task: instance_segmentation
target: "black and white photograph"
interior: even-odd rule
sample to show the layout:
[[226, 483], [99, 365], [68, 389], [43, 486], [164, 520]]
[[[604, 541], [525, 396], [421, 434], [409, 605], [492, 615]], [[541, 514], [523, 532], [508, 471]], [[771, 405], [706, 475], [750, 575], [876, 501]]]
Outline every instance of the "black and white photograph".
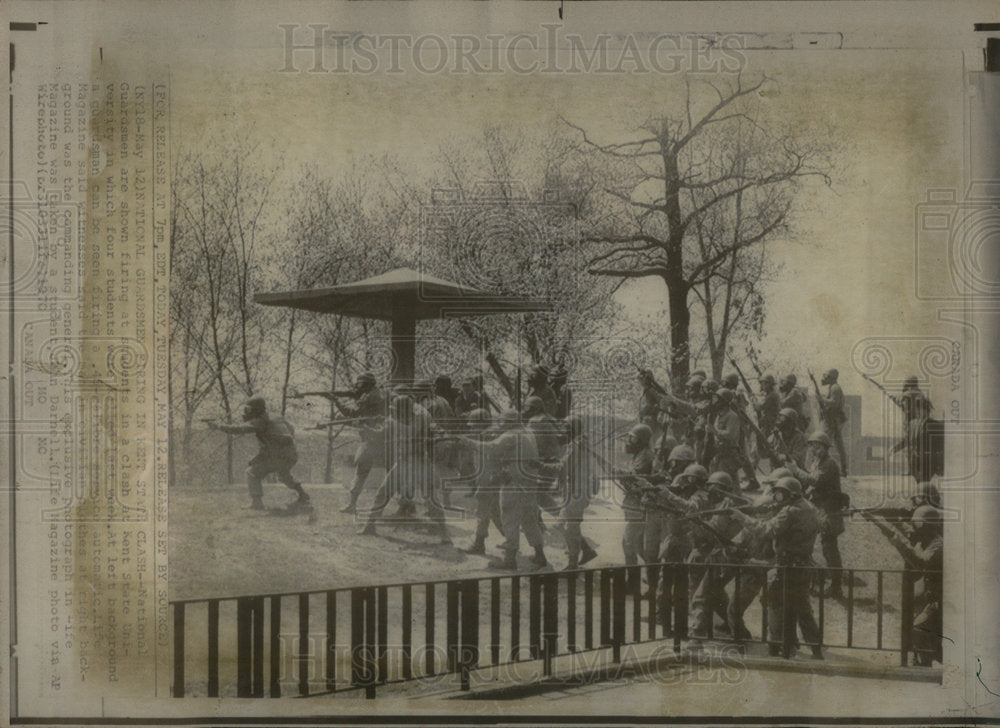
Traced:
[[1000, 658], [996, 625], [998, 217], [1000, 18], [992, 3], [524, 2], [526, 3], [20, 2], [9, 5], [10, 136], [5, 300], [10, 368], [4, 444], [11, 667], [3, 670], [11, 723], [240, 724], [630, 723], [967, 725], [1000, 717]]

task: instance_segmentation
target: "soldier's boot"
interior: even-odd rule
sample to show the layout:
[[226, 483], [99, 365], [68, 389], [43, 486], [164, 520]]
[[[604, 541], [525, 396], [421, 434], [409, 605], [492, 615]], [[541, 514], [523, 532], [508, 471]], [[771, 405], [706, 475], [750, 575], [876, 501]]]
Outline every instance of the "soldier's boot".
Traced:
[[515, 571], [518, 569], [517, 558], [517, 553], [513, 551], [506, 551], [503, 560], [492, 560], [488, 566], [493, 569], [510, 570]]
[[264, 510], [264, 505], [261, 497], [259, 496], [252, 497], [251, 503], [247, 506], [244, 506], [244, 509], [253, 510]]
[[815, 645], [811, 647], [812, 653], [811, 658], [815, 660], [824, 660], [823, 651], [821, 645]]
[[350, 497], [350, 501], [348, 505], [340, 509], [340, 513], [352, 514], [356, 513], [357, 507], [358, 493], [352, 491]]
[[534, 555], [531, 560], [533, 564], [539, 568], [544, 567], [548, 565], [542, 546], [536, 546], [534, 550]]
[[368, 520], [364, 526], [358, 531], [358, 535], [368, 535], [373, 536], [377, 535], [375, 524], [373, 520]]
[[564, 570], [574, 570], [579, 568], [579, 558], [580, 550], [578, 549], [573, 552], [567, 552], [568, 557], [568, 561], [567, 565]]
[[485, 539], [476, 538], [470, 546], [464, 549], [462, 549], [464, 553], [476, 555], [485, 555]]
[[297, 496], [297, 500], [294, 502], [298, 505], [308, 505], [310, 502], [310, 497], [304, 490], [301, 483], [297, 483], [293, 489]]
[[585, 540], [582, 545], [582, 549], [579, 561], [579, 565], [582, 566], [597, 557], [597, 553]]

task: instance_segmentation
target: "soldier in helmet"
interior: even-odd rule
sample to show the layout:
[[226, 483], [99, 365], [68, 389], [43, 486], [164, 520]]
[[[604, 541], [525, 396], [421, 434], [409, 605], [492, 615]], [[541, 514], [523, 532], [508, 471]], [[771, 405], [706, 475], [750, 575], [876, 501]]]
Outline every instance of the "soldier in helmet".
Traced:
[[915, 509], [910, 517], [908, 533], [900, 529], [897, 525], [874, 512], [861, 511], [862, 516], [879, 527], [902, 557], [907, 569], [917, 571], [918, 583], [915, 587], [914, 619], [910, 636], [917, 665], [930, 666], [934, 660], [942, 661], [942, 579], [941, 572], [943, 568], [943, 511], [930, 504], [922, 504]]
[[809, 418], [806, 411], [807, 398], [803, 392], [797, 385], [797, 378], [795, 374], [788, 374], [779, 381], [779, 393], [781, 397], [781, 409], [789, 408], [796, 412], [797, 418], [797, 422], [799, 429], [804, 431], [808, 430], [809, 424]]
[[556, 396], [549, 384], [549, 368], [540, 364], [532, 364], [527, 371], [528, 397], [535, 396], [542, 400], [544, 413], [554, 418], [556, 411]]
[[560, 518], [564, 531], [568, 560], [566, 569], [575, 569], [589, 562], [596, 557], [597, 553], [582, 535], [581, 528], [585, 511], [592, 497], [597, 491], [597, 479], [595, 473], [592, 453], [589, 447], [583, 421], [578, 415], [571, 415], [566, 420], [566, 430], [569, 439], [565, 453], [558, 466], [563, 496]]
[[455, 438], [461, 446], [481, 450], [484, 464], [483, 481], [499, 488], [501, 518], [505, 540], [502, 547], [505, 553], [503, 560], [492, 562], [490, 567], [507, 570], [517, 570], [517, 558], [522, 530], [529, 544], [534, 550], [532, 561], [539, 568], [547, 565], [538, 515], [537, 492], [539, 487], [538, 456], [534, 437], [522, 425], [522, 416], [514, 409], [503, 411], [499, 424], [500, 434], [496, 439], [486, 442], [466, 437]]
[[942, 422], [931, 417], [932, 405], [916, 384], [916, 378], [910, 378], [904, 386], [902, 397], [896, 402], [902, 407], [905, 422], [904, 438], [892, 448], [892, 453], [905, 449], [910, 473], [917, 482], [929, 481], [934, 475], [944, 475], [944, 456], [943, 443], [944, 431]]
[[[383, 432], [387, 462], [387, 471], [365, 523], [358, 535], [377, 535], [376, 523], [391, 498], [396, 495], [403, 504], [411, 504], [409, 510], [401, 508], [397, 515], [412, 515], [412, 497], [415, 493], [423, 490], [422, 485], [433, 482], [434, 476], [433, 464], [427, 459], [425, 424], [424, 417], [416, 411], [417, 406], [409, 395], [394, 395], [390, 405], [390, 415], [385, 421]], [[442, 543], [450, 543], [444, 522], [443, 513], [432, 497], [428, 497], [428, 510]]]
[[[754, 528], [744, 528], [733, 539], [734, 543], [744, 554], [744, 562], [756, 568], [743, 569], [740, 574], [740, 579], [734, 588], [727, 615], [727, 621], [734, 639], [741, 640], [750, 640], [752, 636], [744, 621], [745, 612], [766, 584], [767, 571], [765, 567], [774, 563], [775, 557], [771, 540], [762, 530]], [[771, 487], [783, 478], [793, 477], [788, 468], [777, 468], [761, 480], [766, 490], [755, 495], [751, 504], [752, 510], [758, 517], [766, 517], [773, 514], [778, 507], [772, 496]]]
[[[346, 513], [355, 513], [358, 499], [373, 467], [377, 464], [384, 465], [384, 441], [379, 427], [358, 427], [361, 441], [354, 455], [355, 474], [350, 489], [350, 502], [340, 511]], [[354, 384], [355, 402], [353, 406], [345, 405], [335, 398], [333, 402], [344, 417], [361, 419], [361, 425], [375, 425], [386, 413], [386, 403], [382, 391], [376, 387], [375, 377], [371, 373], [365, 372], [357, 377]]]
[[[622, 504], [626, 522], [622, 543], [626, 565], [635, 565], [643, 553], [644, 543], [645, 519], [642, 501], [641, 489], [635, 483], [631, 483], [627, 488]], [[634, 426], [627, 435], [625, 445], [625, 453], [631, 457], [631, 474], [645, 479], [653, 474], [653, 456], [651, 448], [652, 430], [646, 425], [640, 424]], [[627, 480], [622, 480], [623, 484], [632, 482]]]
[[274, 472], [280, 481], [297, 494], [296, 504], [306, 505], [310, 499], [303, 489], [301, 483], [292, 476], [291, 469], [297, 461], [297, 453], [294, 441], [294, 428], [281, 417], [270, 417], [267, 412], [265, 400], [260, 397], [252, 397], [244, 404], [242, 414], [244, 425], [221, 425], [209, 423], [210, 427], [233, 435], [254, 434], [260, 446], [257, 455], [250, 461], [246, 474], [251, 501], [249, 508], [256, 510], [263, 510], [263, 478]]
[[839, 373], [836, 368], [827, 370], [822, 376], [821, 383], [828, 387], [826, 395], [822, 397], [820, 404], [822, 412], [822, 426], [836, 448], [841, 468], [842, 475], [846, 476], [848, 465], [847, 456], [842, 434], [842, 428], [847, 419], [845, 408], [845, 400], [843, 391], [838, 383]]
[[770, 435], [776, 424], [777, 418], [781, 408], [781, 397], [776, 390], [776, 383], [773, 375], [768, 374], [760, 377], [759, 381], [761, 398], [757, 410], [757, 416], [760, 429], [765, 435]]
[[915, 493], [910, 499], [911, 506], [914, 510], [924, 505], [930, 505], [941, 510], [941, 497], [940, 492], [933, 482], [927, 481], [918, 484]]
[[[711, 465], [713, 470], [727, 472], [734, 483], [738, 483], [738, 471], [743, 462], [743, 423], [738, 414], [734, 409], [734, 392], [728, 389], [720, 389], [717, 396], [718, 401], [710, 425], [715, 445]], [[753, 479], [753, 471], [747, 473], [749, 479]]]
[[[469, 554], [485, 555], [485, 540], [488, 535], [491, 521], [499, 533], [503, 534], [500, 506], [499, 483], [492, 479], [493, 473], [486, 470], [479, 448], [460, 448], [460, 474], [469, 477], [474, 476], [473, 490], [472, 495], [475, 499], [477, 524], [473, 544], [463, 550]], [[469, 412], [468, 421], [473, 437], [487, 442], [500, 434], [500, 430], [490, 430], [490, 415], [486, 409], [476, 409]]]
[[842, 565], [838, 543], [838, 539], [845, 529], [842, 511], [848, 504], [841, 487], [839, 466], [829, 453], [831, 444], [828, 436], [823, 431], [816, 431], [808, 439], [812, 467], [808, 472], [794, 463], [788, 463], [787, 467], [806, 489], [806, 494], [809, 500], [817, 509], [820, 516], [822, 550], [826, 566], [832, 569], [830, 595], [836, 598], [842, 597], [840, 569]]
[[484, 408], [482, 397], [476, 388], [476, 380], [470, 376], [461, 381], [461, 388], [455, 399], [454, 410], [456, 415], [462, 417], [468, 416], [472, 411]]
[[[814, 618], [809, 600], [809, 577], [807, 569], [812, 563], [812, 554], [820, 526], [816, 510], [803, 498], [801, 485], [796, 478], [783, 478], [772, 485], [770, 493], [778, 512], [765, 520], [759, 520], [738, 511], [733, 512], [746, 528], [758, 531], [761, 536], [770, 539], [778, 568], [769, 574], [767, 588], [767, 604], [769, 653], [773, 656], [781, 655], [781, 645], [790, 646], [796, 641], [796, 624], [800, 628], [804, 642], [810, 646], [814, 659], [823, 659], [820, 630]], [[787, 610], [791, 618], [788, 622], [783, 619]]]
[[[539, 460], [544, 464], [557, 465], [561, 462], [563, 451], [562, 441], [564, 430], [563, 426], [545, 411], [543, 401], [540, 397], [533, 395], [526, 398], [522, 410], [522, 421], [528, 430], [534, 437]], [[561, 507], [546, 490], [538, 490], [538, 503], [541, 508], [553, 515], [558, 515]]]
[[[675, 513], [660, 509], [653, 509], [647, 515], [646, 534], [644, 550], [647, 562], [682, 562], [686, 560], [691, 548], [689, 528], [689, 522]], [[688, 467], [695, 463], [695, 453], [689, 445], [683, 444], [673, 448], [668, 457], [665, 475], [667, 479], [666, 486], [679, 493], [684, 491], [686, 487], [681, 482], [681, 477]]]
[[572, 397], [573, 393], [571, 389], [568, 385], [568, 372], [564, 366], [559, 365], [554, 372], [550, 375], [549, 382], [556, 399], [555, 412], [553, 416], [558, 419], [566, 419], [572, 410]]
[[793, 462], [800, 467], [804, 466], [807, 453], [807, 443], [806, 438], [798, 427], [798, 414], [790, 408], [780, 409], [770, 440], [770, 450], [778, 455], [779, 462], [772, 464], [776, 466], [785, 465], [789, 462]]

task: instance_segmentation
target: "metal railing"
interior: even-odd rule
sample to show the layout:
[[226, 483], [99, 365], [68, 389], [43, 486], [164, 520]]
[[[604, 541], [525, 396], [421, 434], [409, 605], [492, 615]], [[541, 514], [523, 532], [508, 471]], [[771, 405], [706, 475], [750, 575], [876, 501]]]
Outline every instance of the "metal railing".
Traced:
[[[822, 647], [897, 652], [904, 667], [914, 651], [914, 585], [922, 578], [940, 578], [940, 572], [862, 569], [841, 569], [845, 597], [834, 602], [826, 597], [824, 580], [838, 570], [742, 564], [662, 564], [504, 575], [338, 589], [171, 601], [173, 620], [173, 695], [259, 697], [304, 696], [360, 689], [371, 698], [380, 684], [457, 674], [462, 690], [470, 687], [470, 672], [482, 668], [540, 661], [542, 676], [551, 676], [555, 657], [607, 649], [616, 663], [626, 645], [663, 641], [678, 654], [689, 637], [765, 644], [786, 657], [795, 651], [796, 602], [787, 584], [812, 583], [813, 593], [807, 599], [818, 626]], [[725, 593], [728, 600], [742, 593], [749, 625], [759, 625], [759, 634], [730, 635], [715, 625], [710, 611], [721, 612], [716, 595]], [[704, 634], [692, 635], [689, 622], [693, 609], [708, 608]], [[788, 627], [769, 639], [769, 620], [779, 616]]]

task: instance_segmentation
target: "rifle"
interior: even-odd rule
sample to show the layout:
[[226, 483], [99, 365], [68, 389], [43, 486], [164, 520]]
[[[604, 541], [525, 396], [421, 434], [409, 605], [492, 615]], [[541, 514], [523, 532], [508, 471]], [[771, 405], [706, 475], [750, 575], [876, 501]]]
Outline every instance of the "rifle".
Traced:
[[764, 374], [757, 362], [756, 353], [753, 348], [752, 345], [748, 345], [747, 350], [747, 355], [758, 377], [762, 377]]
[[637, 370], [640, 375], [645, 375], [649, 380], [653, 388], [662, 395], [666, 395], [670, 393], [661, 385], [656, 381], [651, 370], [643, 369], [637, 365], [636, 366]]
[[758, 437], [758, 444], [764, 451], [762, 454], [770, 459], [775, 459], [778, 454], [782, 455], [789, 460], [794, 460], [784, 447], [781, 453], [776, 452], [770, 445], [766, 436], [756, 423], [744, 412], [738, 408], [734, 408], [734, 411], [748, 424]]
[[892, 394], [883, 386], [866, 374], [862, 373], [862, 377], [874, 385], [896, 405], [902, 409], [904, 408], [901, 400]]
[[356, 423], [362, 423], [355, 426], [364, 426], [370, 422], [382, 419], [382, 416], [370, 416], [368, 417], [360, 417], [338, 418], [325, 422], [317, 424], [307, 429], [314, 430], [320, 430], [335, 426], [342, 425], [350, 426]]
[[905, 508], [881, 507], [867, 507], [865, 508], [851, 508], [841, 511], [841, 515], [849, 515], [857, 513], [862, 514], [866, 513], [881, 516], [887, 520], [896, 521], [908, 520], [911, 512]]
[[808, 375], [813, 383], [819, 408], [820, 408], [820, 417], [825, 420], [828, 416], [828, 406], [826, 400], [822, 394], [818, 383], [811, 370], [807, 370]]
[[318, 391], [300, 392], [296, 390], [292, 390], [289, 398], [300, 399], [309, 396], [320, 396], [330, 400], [337, 398], [351, 398], [356, 399], [358, 395], [357, 391], [351, 390]]
[[749, 383], [739, 366], [731, 356], [728, 356], [729, 360], [735, 369], [747, 392], [755, 411], [757, 410], [757, 400]]

